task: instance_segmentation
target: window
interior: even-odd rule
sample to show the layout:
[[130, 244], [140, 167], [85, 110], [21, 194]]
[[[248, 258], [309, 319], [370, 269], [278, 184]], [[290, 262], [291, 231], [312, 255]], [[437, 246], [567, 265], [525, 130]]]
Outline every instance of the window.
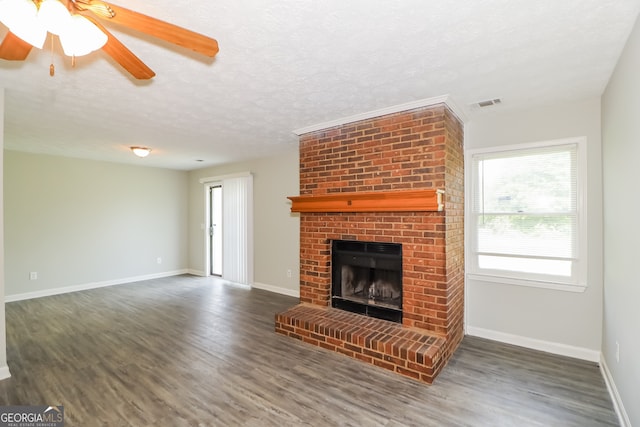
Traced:
[[481, 150], [469, 152], [467, 164], [471, 175], [470, 214], [468, 223], [470, 250], [467, 270], [472, 278], [516, 284], [582, 291], [586, 283], [586, 218], [584, 205], [586, 158], [586, 142], [584, 138], [504, 147], [499, 150]]

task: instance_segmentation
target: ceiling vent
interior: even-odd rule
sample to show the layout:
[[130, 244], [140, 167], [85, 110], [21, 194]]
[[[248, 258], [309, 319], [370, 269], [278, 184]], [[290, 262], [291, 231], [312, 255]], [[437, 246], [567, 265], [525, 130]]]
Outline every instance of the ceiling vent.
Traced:
[[502, 102], [501, 99], [498, 98], [496, 99], [481, 101], [476, 104], [477, 106], [482, 108], [491, 106], [499, 104]]

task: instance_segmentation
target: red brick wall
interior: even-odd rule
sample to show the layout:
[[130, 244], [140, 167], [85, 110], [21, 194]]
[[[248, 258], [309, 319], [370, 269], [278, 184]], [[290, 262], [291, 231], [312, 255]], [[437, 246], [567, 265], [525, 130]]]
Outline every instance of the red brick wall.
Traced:
[[453, 339], [448, 348], [453, 351], [462, 337], [464, 265], [463, 230], [463, 172], [462, 125], [445, 104], [365, 120], [303, 135], [300, 142], [300, 195], [318, 195], [338, 192], [391, 191], [429, 188], [445, 190], [445, 212], [373, 213], [301, 213], [301, 275], [300, 298], [302, 302], [325, 306], [329, 304], [331, 279], [330, 268], [330, 243], [334, 239], [403, 243], [403, 322], [405, 326], [422, 328]]
[[446, 196], [445, 217], [446, 235], [445, 239], [447, 298], [448, 313], [447, 318], [447, 324], [448, 337], [445, 350], [445, 360], [449, 358], [464, 336], [464, 197], [464, 166], [463, 143], [463, 129], [459, 121], [449, 110], [445, 110], [445, 136], [447, 143], [445, 147], [445, 182]]

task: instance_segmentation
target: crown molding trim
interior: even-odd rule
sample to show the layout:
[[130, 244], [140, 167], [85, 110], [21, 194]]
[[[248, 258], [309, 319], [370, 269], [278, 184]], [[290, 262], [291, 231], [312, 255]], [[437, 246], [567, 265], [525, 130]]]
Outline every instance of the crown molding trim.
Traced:
[[434, 97], [397, 105], [362, 113], [309, 126], [293, 130], [293, 133], [299, 136], [305, 134], [367, 119], [378, 117], [419, 108], [427, 107], [439, 104], [445, 104], [458, 118], [463, 124], [468, 120], [467, 115], [452, 99], [450, 95], [444, 95], [442, 96]]

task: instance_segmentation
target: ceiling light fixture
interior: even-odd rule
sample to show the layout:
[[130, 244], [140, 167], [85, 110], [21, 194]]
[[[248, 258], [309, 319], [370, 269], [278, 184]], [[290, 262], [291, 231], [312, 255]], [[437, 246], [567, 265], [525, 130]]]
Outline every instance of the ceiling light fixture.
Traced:
[[0, 21], [16, 36], [38, 49], [42, 49], [48, 32], [59, 36], [65, 55], [74, 57], [86, 55], [103, 47], [108, 40], [108, 36], [90, 21], [81, 15], [71, 14], [66, 1], [52, 0], [0, 0]]
[[151, 149], [147, 147], [134, 146], [130, 147], [130, 148], [135, 155], [139, 157], [143, 158], [149, 155], [151, 151]]
[[38, 9], [35, 3], [30, 0], [0, 0], [0, 20], [13, 34], [35, 47], [42, 49], [47, 34], [47, 31], [38, 20]]
[[69, 26], [71, 15], [68, 9], [58, 0], [45, 0], [40, 3], [38, 11], [38, 19], [41, 26], [51, 33], [59, 36], [65, 33], [65, 32]]

